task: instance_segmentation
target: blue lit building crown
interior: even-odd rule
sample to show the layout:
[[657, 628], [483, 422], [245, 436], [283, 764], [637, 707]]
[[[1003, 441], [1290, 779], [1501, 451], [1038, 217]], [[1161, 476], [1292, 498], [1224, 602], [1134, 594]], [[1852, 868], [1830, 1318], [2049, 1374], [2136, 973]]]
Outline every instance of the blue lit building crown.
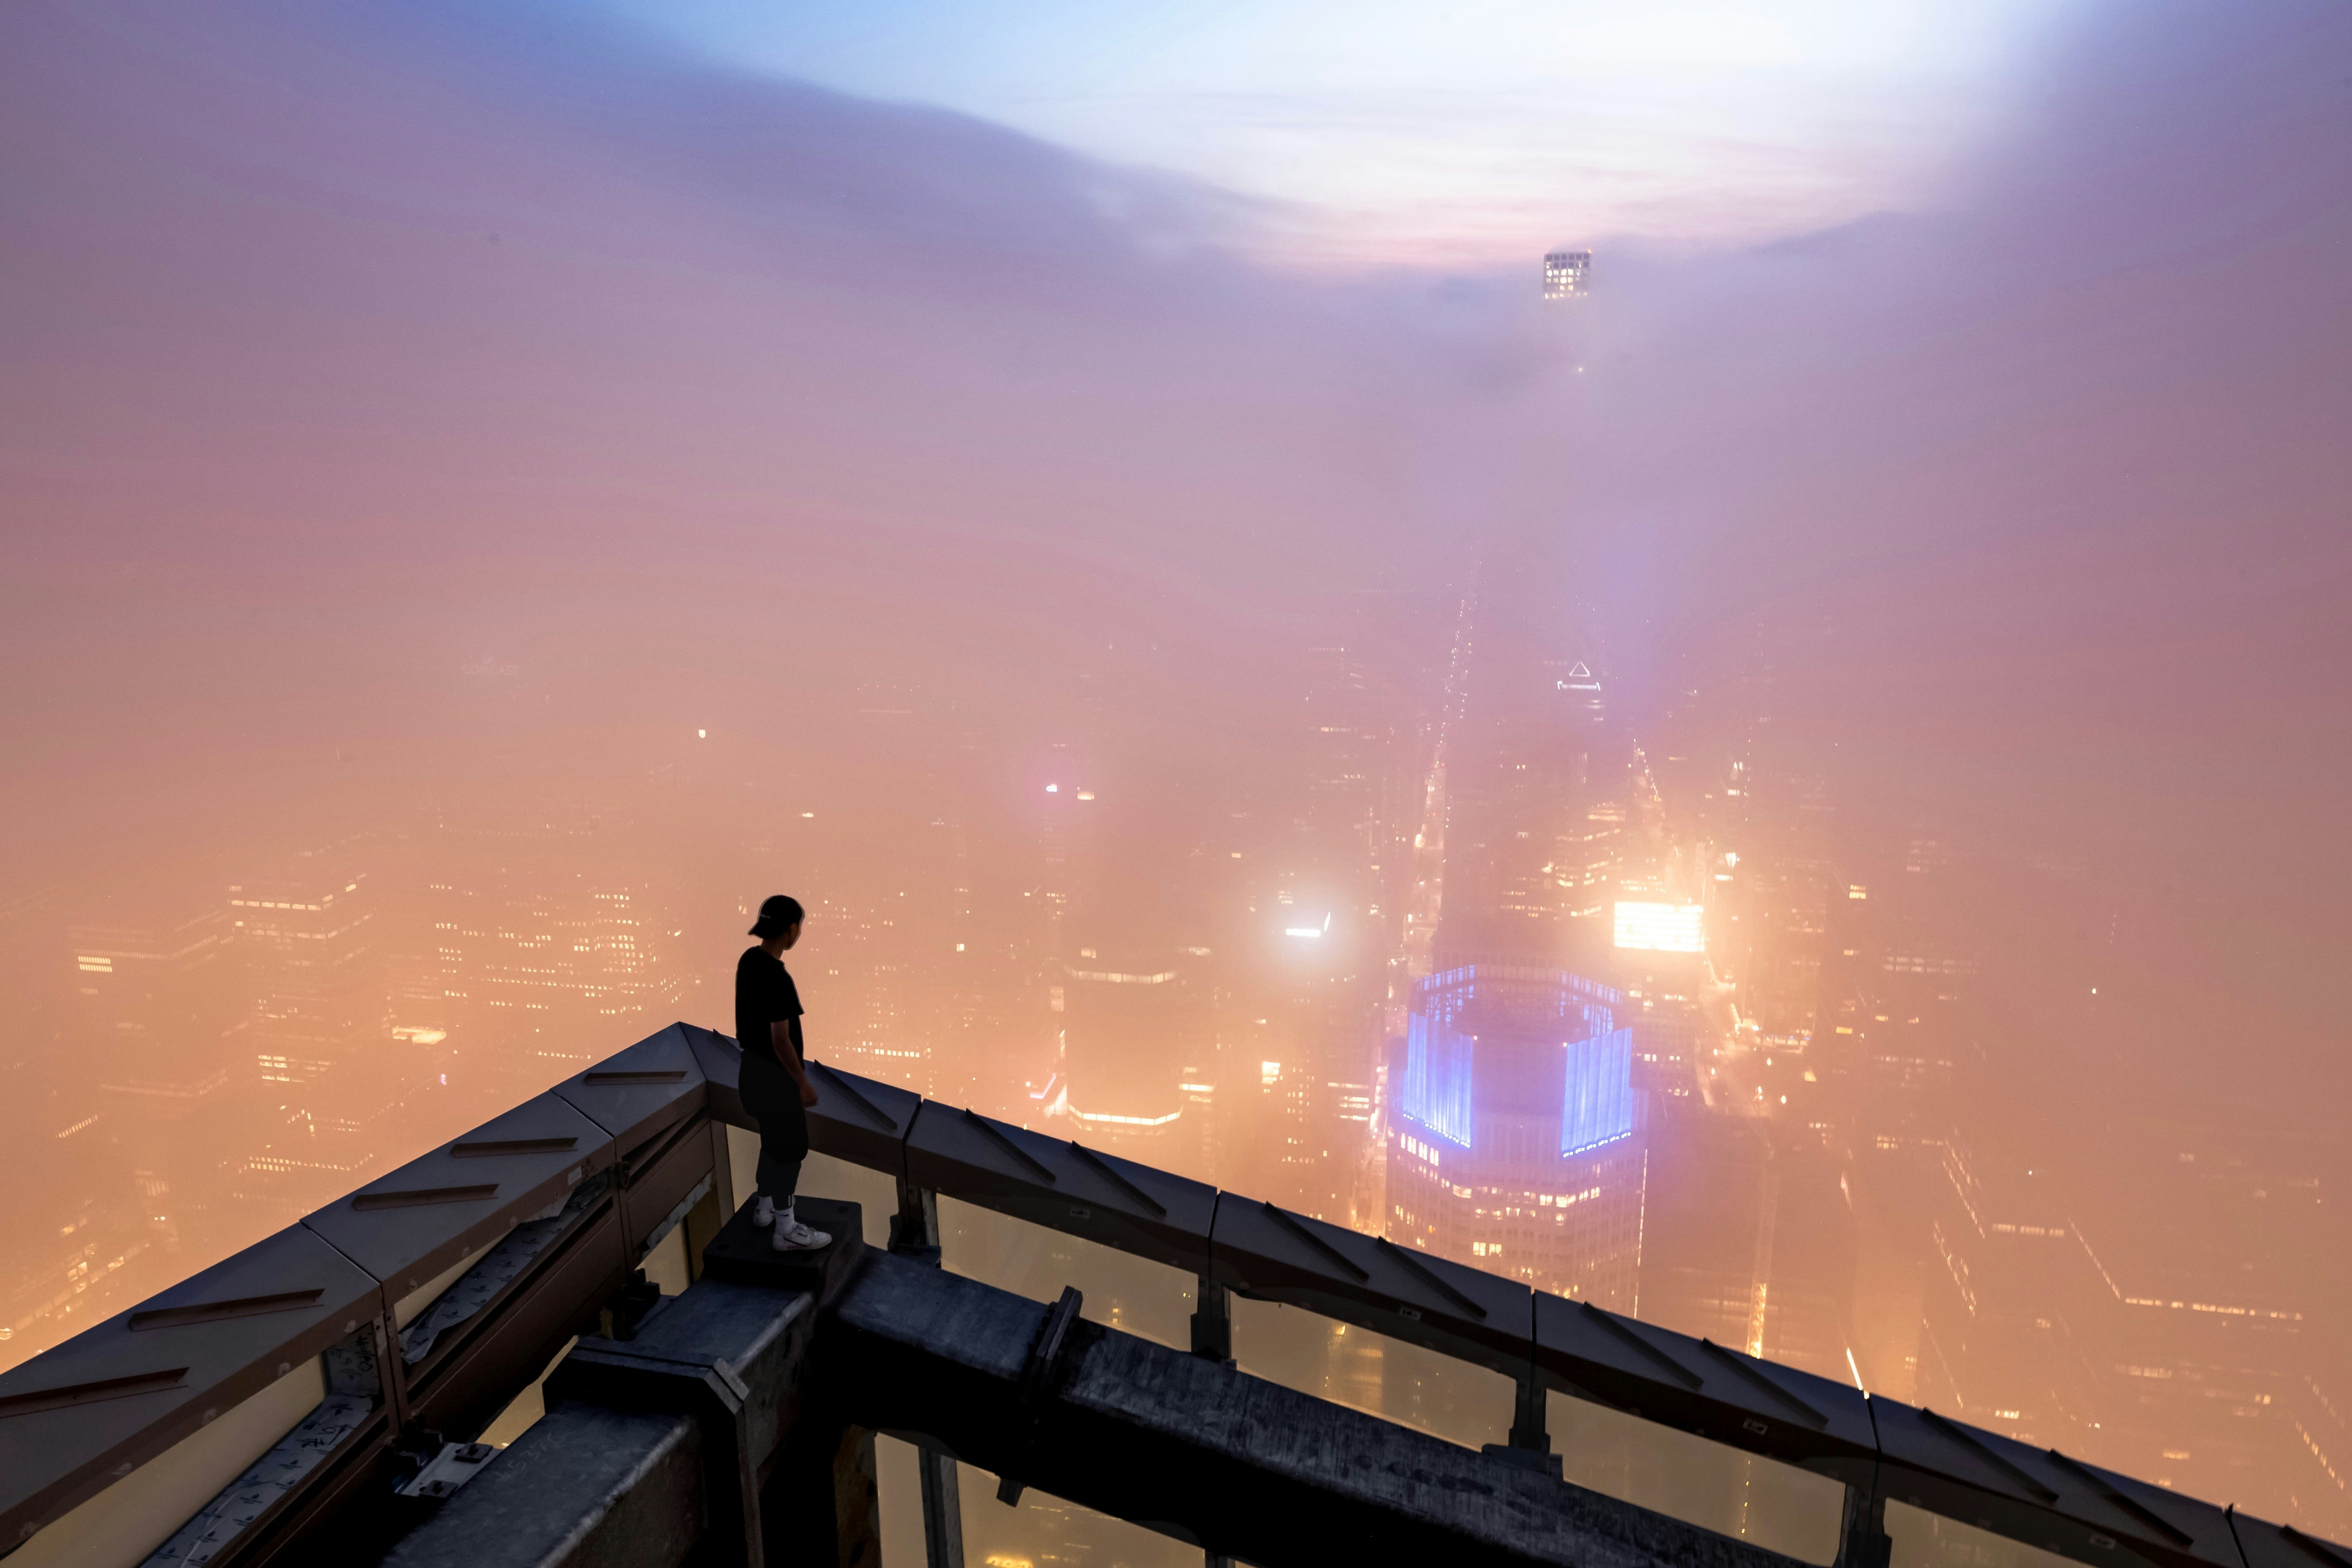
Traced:
[[1627, 1137], [1635, 1128], [1630, 1029], [1617, 1026], [1612, 1009], [1622, 1001], [1618, 992], [1559, 970], [1471, 963], [1430, 975], [1414, 985], [1398, 1085], [1397, 1115], [1418, 1131], [1466, 1152], [1476, 1148], [1481, 1117], [1493, 1115], [1557, 1123], [1556, 1154], [1565, 1158]]

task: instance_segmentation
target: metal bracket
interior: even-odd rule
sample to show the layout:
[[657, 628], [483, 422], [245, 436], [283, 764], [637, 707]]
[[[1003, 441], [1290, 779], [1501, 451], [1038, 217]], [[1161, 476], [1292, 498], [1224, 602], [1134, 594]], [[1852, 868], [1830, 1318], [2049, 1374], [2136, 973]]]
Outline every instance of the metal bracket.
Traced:
[[[1083, 1304], [1082, 1293], [1075, 1287], [1065, 1287], [1058, 1300], [1049, 1309], [1023, 1369], [1020, 1399], [1029, 1430], [1033, 1435], [1041, 1405], [1049, 1397], [1072, 1331]], [[1001, 1476], [997, 1499], [1009, 1506], [1016, 1506], [1025, 1485], [1009, 1475]]]

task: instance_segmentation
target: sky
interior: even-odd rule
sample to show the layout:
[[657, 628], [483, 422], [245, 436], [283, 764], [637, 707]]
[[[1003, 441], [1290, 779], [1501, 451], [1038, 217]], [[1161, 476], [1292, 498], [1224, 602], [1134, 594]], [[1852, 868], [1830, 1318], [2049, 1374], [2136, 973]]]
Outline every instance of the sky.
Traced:
[[[1787, 638], [1831, 616], [1861, 652], [1824, 671], [1822, 726], [1885, 764], [1874, 790], [1915, 811], [2097, 841], [2119, 863], [2187, 854], [2244, 896], [2303, 911], [2310, 866], [2343, 864], [2342, 829], [2313, 808], [2341, 754], [2343, 528], [2345, 116], [2337, 10], [2095, 7], [2060, 27], [2021, 10], [1949, 57], [1983, 72], [1937, 143], [1947, 164], [1801, 233], [1717, 205], [1706, 247], [1670, 223], [1606, 247], [1574, 342], [1530, 298], [1536, 249], [1463, 240], [1475, 263], [1305, 269], [1265, 261], [1244, 193], [1176, 163], [1139, 168], [982, 117], [1029, 50], [919, 49], [886, 72], [892, 25], [945, 41], [982, 24], [929, 13], [817, 37], [818, 85], [784, 78], [738, 12], [734, 47], [540, 7], [361, 7], [333, 20], [256, 2], [199, 20], [169, 6], [28, 7], [11, 15], [0, 142], [11, 175], [0, 261], [0, 479], [8, 494], [13, 833], [28, 865], [120, 858], [243, 799], [265, 816], [365, 756], [370, 778], [439, 763], [459, 670], [630, 662], [648, 723], [753, 668], [907, 673], [1048, 701], [1143, 617], [1136, 688], [1214, 727], [1221, 691], [1309, 625], [1317, 595], [1444, 579], [1497, 532], [1542, 536], [1619, 640], [1622, 687], [1660, 700], [1759, 622]], [[1892, 101], [1939, 50], [1931, 20], [1849, 36], [1830, 11], [1793, 12], [1751, 63], [1785, 82], [1817, 66]], [[1180, 60], [1247, 54], [1307, 103], [1413, 58], [1400, 21], [1294, 77], [1214, 10]], [[1056, 33], [1078, 63], [1151, 55], [1143, 24], [1094, 46], [1076, 20]], [[1507, 25], [1446, 68], [1498, 81]], [[1858, 134], [1811, 159], [1843, 180], [1874, 155]], [[1660, 190], [1689, 147], [1663, 135], [1638, 160]], [[1635, 34], [1612, 58], [1665, 71], [1664, 35]], [[2196, 829], [2215, 799], [2248, 814], [2226, 836]]]
[[1246, 199], [1246, 245], [1260, 257], [1293, 267], [1493, 265], [1506, 257], [1633, 236], [1719, 245], [1784, 236], [1934, 201], [1936, 183], [2011, 109], [2030, 62], [2084, 7], [2061, 0], [2005, 0], [1964, 7], [1897, 0], [1780, 0], [1735, 6], [1684, 1], [1635, 7], [1588, 0], [1489, 0], [1442, 7], [1301, 0], [1186, 5], [894, 4], [845, 10], [758, 0], [698, 0], [655, 5], [604, 0], [617, 13], [729, 66], [887, 100], [946, 106], [1117, 164], [1177, 173]]

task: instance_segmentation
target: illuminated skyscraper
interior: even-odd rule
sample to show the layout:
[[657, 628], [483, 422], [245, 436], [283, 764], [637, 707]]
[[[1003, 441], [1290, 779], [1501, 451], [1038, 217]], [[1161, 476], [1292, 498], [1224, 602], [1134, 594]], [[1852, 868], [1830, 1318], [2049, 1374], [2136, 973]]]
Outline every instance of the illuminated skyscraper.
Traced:
[[351, 1187], [388, 1150], [378, 1147], [385, 1116], [400, 1107], [405, 1089], [387, 1015], [390, 1002], [373, 888], [364, 871], [326, 857], [304, 855], [270, 876], [247, 879], [228, 889], [227, 904], [251, 1010], [245, 1037], [248, 1080], [256, 1085], [265, 1111], [264, 1143], [243, 1163], [237, 1194], [275, 1202], [291, 1215]]
[[1549, 301], [1582, 298], [1588, 291], [1592, 253], [1589, 250], [1562, 250], [1548, 253], [1544, 259], [1544, 298]]
[[59, 1129], [58, 1137], [99, 1133], [98, 1144], [128, 1168], [142, 1211], [144, 1247], [173, 1249], [190, 1227], [202, 1228], [193, 1196], [216, 1189], [223, 1126], [239, 1106], [231, 1086], [243, 1080], [248, 1014], [226, 912], [216, 907], [145, 925], [72, 926], [68, 931], [75, 984], [65, 1043], [99, 1086], [91, 1127]]
[[439, 851], [463, 866], [430, 874], [426, 886], [453, 1061], [478, 1080], [484, 1072], [509, 1087], [544, 1088], [594, 1058], [595, 1042], [640, 1025], [640, 1034], [676, 1017], [685, 988], [675, 931], [639, 882], [618, 877], [593, 880], [579, 868], [599, 829], [531, 825], [502, 831], [450, 834]]
[[386, 1002], [367, 877], [358, 869], [307, 861], [294, 875], [247, 881], [228, 889], [229, 911], [255, 998], [250, 1035], [258, 1078], [272, 1084], [320, 1082], [383, 1035]]
[[1477, 963], [1434, 973], [1415, 984], [1406, 1037], [1391, 1058], [1387, 1158], [1388, 1234], [1394, 1239], [1616, 1310], [1635, 1310], [1646, 1174], [1646, 1142], [1639, 1097], [1632, 1085], [1632, 1035], [1618, 1020], [1619, 993], [1562, 971]]
[[1139, 944], [1080, 948], [1060, 969], [1066, 1087], [1059, 1109], [1076, 1124], [1076, 1135], [1088, 1143], [1144, 1158], [1185, 1140], [1196, 1130], [1181, 1127], [1188, 1100], [1183, 1084], [1200, 1081], [1211, 1052], [1207, 1016], [1185, 961], [1191, 956], [1171, 948]]

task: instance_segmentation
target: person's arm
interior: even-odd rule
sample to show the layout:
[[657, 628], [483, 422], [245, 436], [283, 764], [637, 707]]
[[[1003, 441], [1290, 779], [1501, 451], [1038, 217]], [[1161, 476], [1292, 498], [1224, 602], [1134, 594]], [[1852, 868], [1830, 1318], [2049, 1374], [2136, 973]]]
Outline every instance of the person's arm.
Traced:
[[796, 1081], [803, 1107], [814, 1107], [818, 1099], [792, 1037], [792, 1019], [779, 1019], [771, 1022], [772, 1041], [776, 1058]]

